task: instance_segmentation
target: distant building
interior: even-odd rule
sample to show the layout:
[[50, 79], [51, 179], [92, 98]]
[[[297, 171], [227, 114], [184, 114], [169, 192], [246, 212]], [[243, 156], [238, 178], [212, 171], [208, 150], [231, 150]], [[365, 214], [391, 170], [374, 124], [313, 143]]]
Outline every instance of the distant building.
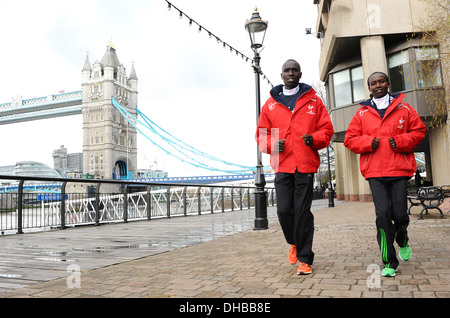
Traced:
[[13, 176], [15, 175], [15, 165], [11, 165], [9, 166], [1, 166], [0, 169], [0, 175]]
[[[47, 165], [42, 163], [31, 161], [22, 161], [15, 164], [17, 165], [5, 166], [0, 167], [0, 175], [11, 176], [17, 176], [38, 177], [42, 177], [61, 178], [61, 176], [58, 172]], [[2, 183], [11, 182], [6, 180], [2, 180]]]
[[61, 147], [53, 152], [54, 168], [61, 176], [66, 177], [70, 177], [77, 176], [82, 174], [83, 162], [83, 153], [76, 153], [68, 154], [67, 149], [62, 145]]

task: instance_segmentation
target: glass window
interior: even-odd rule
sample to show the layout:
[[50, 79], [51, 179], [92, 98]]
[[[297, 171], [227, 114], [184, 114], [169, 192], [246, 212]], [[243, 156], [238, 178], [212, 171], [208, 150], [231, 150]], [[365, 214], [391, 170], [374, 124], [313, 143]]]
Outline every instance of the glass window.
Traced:
[[393, 93], [405, 90], [413, 89], [412, 81], [412, 77], [410, 65], [409, 60], [409, 56], [408, 51], [403, 51], [394, 54], [388, 57], [388, 62], [391, 92]]
[[354, 101], [364, 100], [365, 98], [365, 88], [363, 70], [362, 66], [359, 67], [351, 69], [352, 88], [353, 90], [353, 101], [356, 102]]
[[365, 99], [365, 88], [363, 70], [362, 66], [360, 66], [350, 69], [346, 69], [333, 74], [333, 88], [335, 100], [335, 107], [349, 105], [358, 101]]
[[437, 48], [433, 47], [415, 48], [416, 63], [417, 77], [417, 82], [418, 88], [427, 87], [427, 88], [431, 87], [442, 86], [442, 80], [439, 59], [439, 53]]
[[334, 92], [335, 102], [335, 107], [339, 107], [345, 105], [352, 104], [352, 97], [350, 81], [350, 73], [348, 69], [336, 73], [333, 76]]

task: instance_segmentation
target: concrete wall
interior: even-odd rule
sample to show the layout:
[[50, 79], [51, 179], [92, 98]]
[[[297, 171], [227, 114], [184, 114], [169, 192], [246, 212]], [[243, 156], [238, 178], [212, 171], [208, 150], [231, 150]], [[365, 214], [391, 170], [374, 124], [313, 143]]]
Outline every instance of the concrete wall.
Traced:
[[[336, 46], [339, 38], [362, 37], [374, 37], [378, 35], [405, 33], [411, 32], [427, 18], [426, 13], [426, 3], [419, 0], [368, 0], [364, 1], [340, 0], [333, 0], [330, 11], [325, 13], [319, 12], [318, 27], [318, 31], [325, 29], [324, 39], [319, 64], [321, 81], [325, 81], [326, 76], [336, 51]], [[321, 0], [319, 10], [323, 11], [326, 10], [324, 3], [328, 1]], [[321, 23], [326, 20], [326, 29]]]

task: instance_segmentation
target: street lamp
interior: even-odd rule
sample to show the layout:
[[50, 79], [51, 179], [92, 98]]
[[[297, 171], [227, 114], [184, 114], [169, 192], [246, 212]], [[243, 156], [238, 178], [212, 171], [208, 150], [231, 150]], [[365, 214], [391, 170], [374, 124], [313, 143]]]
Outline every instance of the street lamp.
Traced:
[[[263, 47], [263, 44], [268, 23], [262, 20], [256, 7], [249, 21], [248, 19], [245, 24], [245, 28], [249, 34], [251, 43], [251, 47], [254, 52], [254, 63], [253, 67], [255, 75], [256, 99], [256, 121], [258, 121], [260, 114], [260, 57], [259, 53]], [[255, 230], [263, 230], [268, 229], [267, 208], [267, 195], [264, 187], [266, 183], [265, 180], [262, 162], [262, 155], [257, 146], [257, 161], [255, 179]]]
[[249, 34], [251, 42], [251, 47], [255, 52], [263, 47], [263, 44], [267, 27], [268, 25], [267, 21], [263, 21], [259, 15], [258, 9], [256, 7], [252, 15], [251, 19], [246, 21], [245, 27]]

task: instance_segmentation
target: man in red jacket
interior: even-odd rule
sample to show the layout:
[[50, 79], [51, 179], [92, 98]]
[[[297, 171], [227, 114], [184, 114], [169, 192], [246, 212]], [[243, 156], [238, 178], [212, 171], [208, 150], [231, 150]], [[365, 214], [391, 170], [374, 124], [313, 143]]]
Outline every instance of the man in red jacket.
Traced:
[[310, 209], [313, 195], [313, 176], [320, 164], [319, 149], [327, 147], [334, 132], [328, 113], [322, 101], [311, 86], [299, 82], [302, 74], [299, 63], [294, 60], [289, 60], [283, 64], [281, 76], [284, 83], [273, 88], [270, 92], [271, 96], [263, 106], [258, 122], [256, 135], [259, 148], [261, 152], [269, 154], [271, 165], [276, 174], [275, 181], [275, 187], [277, 195], [277, 214], [287, 243], [291, 245], [288, 257], [289, 263], [294, 264], [300, 262], [296, 274], [310, 274], [314, 256], [312, 249], [314, 226], [314, 219]]
[[392, 96], [388, 94], [389, 80], [387, 75], [377, 71], [368, 78], [368, 85], [373, 97], [360, 104], [361, 108], [357, 111], [350, 123], [345, 136], [344, 146], [355, 153], [360, 155], [360, 169], [362, 174], [368, 181], [372, 192], [376, 213], [377, 239], [381, 253], [381, 257], [385, 267], [382, 271], [382, 276], [394, 276], [399, 263], [393, 245], [394, 239], [399, 246], [399, 257], [406, 262], [411, 256], [411, 250], [408, 243], [407, 229], [409, 222], [409, 217], [407, 213], [407, 182], [414, 174], [416, 170], [416, 163], [413, 151], [426, 135], [426, 128], [415, 110], [408, 104], [403, 101], [404, 95], [400, 93]]

